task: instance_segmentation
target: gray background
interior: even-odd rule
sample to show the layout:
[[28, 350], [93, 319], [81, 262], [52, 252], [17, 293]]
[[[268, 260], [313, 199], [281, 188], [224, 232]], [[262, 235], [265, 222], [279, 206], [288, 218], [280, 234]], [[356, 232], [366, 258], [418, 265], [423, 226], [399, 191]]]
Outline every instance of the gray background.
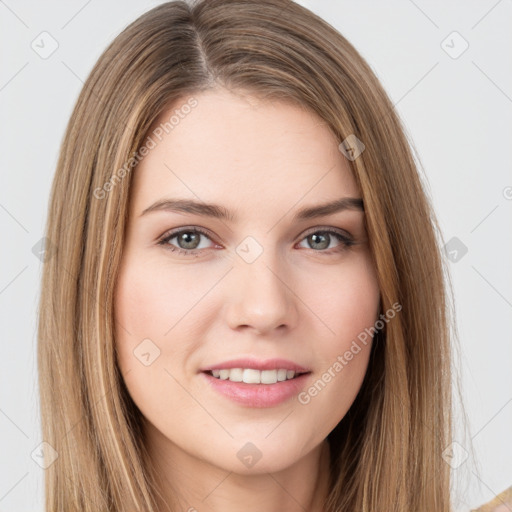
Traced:
[[[450, 268], [454, 286], [461, 353], [456, 365], [469, 421], [467, 439], [461, 429], [456, 437], [458, 444], [446, 453], [458, 484], [455, 489], [456, 509], [463, 512], [488, 500], [512, 484], [512, 334], [512, 181], [510, 145], [512, 141], [511, 0], [459, 1], [394, 0], [388, 2], [313, 0], [300, 2], [334, 25], [365, 57], [386, 88], [406, 126], [424, 170], [424, 180], [435, 207], [446, 243], [450, 240]], [[36, 318], [41, 262], [32, 251], [43, 235], [49, 190], [64, 129], [84, 79], [108, 43], [131, 21], [161, 1], [90, 1], [47, 2], [0, 0], [0, 46], [3, 57], [0, 71], [1, 153], [0, 221], [2, 232], [2, 257], [0, 271], [1, 353], [0, 362], [0, 512], [43, 509], [43, 470], [31, 456], [42, 441], [39, 422], [36, 357]], [[476, 457], [463, 460], [471, 443]], [[54, 44], [59, 46], [51, 55], [44, 55]]]

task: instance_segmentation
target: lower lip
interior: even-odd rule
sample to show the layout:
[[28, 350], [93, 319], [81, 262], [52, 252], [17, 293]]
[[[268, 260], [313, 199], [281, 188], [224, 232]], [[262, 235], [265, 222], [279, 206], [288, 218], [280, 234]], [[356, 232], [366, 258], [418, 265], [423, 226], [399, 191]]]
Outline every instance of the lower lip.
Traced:
[[303, 374], [293, 379], [278, 382], [274, 384], [249, 384], [241, 382], [233, 382], [229, 380], [222, 380], [214, 377], [207, 373], [201, 372], [213, 389], [236, 402], [249, 407], [258, 408], [272, 407], [280, 404], [299, 394], [304, 387], [307, 379], [310, 374]]

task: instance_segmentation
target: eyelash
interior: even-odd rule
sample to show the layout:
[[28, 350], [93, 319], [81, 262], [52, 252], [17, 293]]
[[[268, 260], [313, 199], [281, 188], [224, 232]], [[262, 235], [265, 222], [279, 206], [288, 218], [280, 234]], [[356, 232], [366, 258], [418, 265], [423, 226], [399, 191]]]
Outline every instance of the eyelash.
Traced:
[[[169, 232], [164, 234], [162, 238], [158, 241], [158, 245], [161, 245], [168, 250], [184, 255], [190, 255], [198, 257], [203, 250], [199, 249], [193, 249], [189, 250], [180, 248], [169, 244], [168, 242], [179, 235], [185, 233], [198, 233], [202, 234], [211, 240], [210, 234], [201, 228], [193, 227], [195, 228], [187, 228]], [[339, 247], [333, 249], [323, 250], [317, 250], [311, 249], [312, 251], [329, 255], [337, 254], [353, 246], [356, 242], [350, 237], [345, 235], [338, 231], [331, 228], [315, 228], [315, 229], [305, 234], [301, 241], [311, 235], [321, 233], [335, 236], [341, 243]]]

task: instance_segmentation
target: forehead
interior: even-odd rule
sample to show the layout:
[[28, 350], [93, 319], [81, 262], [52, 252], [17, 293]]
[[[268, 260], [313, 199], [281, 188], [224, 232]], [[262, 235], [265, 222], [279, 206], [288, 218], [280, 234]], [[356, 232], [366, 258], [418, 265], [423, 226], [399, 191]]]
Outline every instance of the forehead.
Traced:
[[253, 96], [217, 89], [185, 97], [176, 102], [161, 115], [150, 131], [151, 148], [134, 171], [131, 207], [139, 214], [151, 202], [167, 195], [219, 203], [240, 211], [246, 210], [263, 215], [262, 207], [279, 206], [290, 209], [295, 204], [334, 199], [345, 196], [361, 197], [347, 160], [338, 149], [339, 143], [323, 119], [307, 110], [289, 102], [261, 100]]

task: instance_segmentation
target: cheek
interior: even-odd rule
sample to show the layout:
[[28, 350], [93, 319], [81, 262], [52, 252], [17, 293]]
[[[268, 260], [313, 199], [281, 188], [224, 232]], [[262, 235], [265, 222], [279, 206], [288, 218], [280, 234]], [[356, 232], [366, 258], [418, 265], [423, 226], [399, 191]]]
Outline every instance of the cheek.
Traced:
[[176, 332], [182, 332], [187, 323], [187, 313], [194, 307], [197, 312], [200, 300], [208, 289], [210, 283], [203, 283], [190, 271], [169, 271], [161, 264], [152, 260], [141, 262], [132, 259], [121, 270], [116, 290], [115, 305], [116, 329], [119, 335], [117, 339], [120, 346], [138, 344], [145, 338], [150, 338], [161, 348], [165, 347]]
[[[149, 390], [174, 389], [174, 400], [179, 400], [181, 389], [172, 378], [171, 375], [182, 381], [190, 366], [190, 358], [201, 342], [201, 338], [197, 333], [198, 325], [197, 318], [206, 318], [208, 301], [203, 299], [219, 277], [213, 272], [200, 274], [191, 264], [178, 270], [169, 267], [154, 258], [140, 256], [134, 251], [133, 255], [125, 259], [119, 273], [115, 296], [115, 337], [118, 363], [130, 393], [138, 405], [151, 400], [143, 394]], [[187, 408], [187, 400], [184, 396], [184, 403], [179, 406]]]
[[380, 298], [380, 293], [376, 273], [368, 253], [356, 258], [348, 259], [333, 272], [333, 268], [327, 268], [323, 273], [315, 275], [314, 288], [309, 285], [309, 305], [322, 321], [326, 328], [325, 335], [318, 337], [323, 349], [324, 356], [332, 360], [333, 355], [346, 350], [350, 347], [351, 341], [368, 328], [374, 325], [378, 317]]
[[315, 283], [315, 292], [309, 294], [311, 307], [326, 326], [326, 335], [316, 337], [319, 367], [316, 378], [299, 398], [299, 403], [325, 416], [326, 428], [333, 428], [346, 413], [357, 395], [366, 373], [372, 342], [373, 328], [378, 318], [380, 295], [376, 273], [369, 257], [355, 259], [327, 274], [318, 276]]
[[[169, 411], [179, 410], [186, 415], [195, 408], [189, 396], [177, 383], [173, 377], [182, 380], [176, 369], [182, 368], [187, 359], [186, 337], [183, 333], [184, 322], [180, 323], [190, 306], [186, 307], [190, 301], [184, 295], [187, 285], [179, 279], [166, 276], [161, 267], [142, 258], [138, 260], [126, 260], [120, 271], [115, 294], [115, 340], [118, 364], [131, 397], [144, 416], [158, 423], [158, 418], [169, 418]], [[179, 337], [183, 343], [177, 344], [170, 343], [174, 337]]]
[[366, 373], [371, 346], [371, 341], [365, 345], [357, 341], [353, 344], [349, 343], [340, 345], [340, 350], [332, 351], [324, 367], [298, 396], [298, 402], [303, 409], [304, 417], [314, 421], [317, 425], [316, 434], [323, 438], [327, 436], [343, 418], [353, 403], [360, 389]]
[[163, 280], [156, 278], [155, 269], [148, 265], [141, 265], [132, 260], [125, 262], [121, 269], [117, 284], [115, 297], [116, 343], [119, 364], [124, 374], [131, 370], [139, 370], [141, 365], [149, 362], [153, 366], [161, 360], [164, 334], [172, 325], [172, 313], [175, 309], [169, 307], [169, 295], [163, 300], [162, 295], [167, 283]]

